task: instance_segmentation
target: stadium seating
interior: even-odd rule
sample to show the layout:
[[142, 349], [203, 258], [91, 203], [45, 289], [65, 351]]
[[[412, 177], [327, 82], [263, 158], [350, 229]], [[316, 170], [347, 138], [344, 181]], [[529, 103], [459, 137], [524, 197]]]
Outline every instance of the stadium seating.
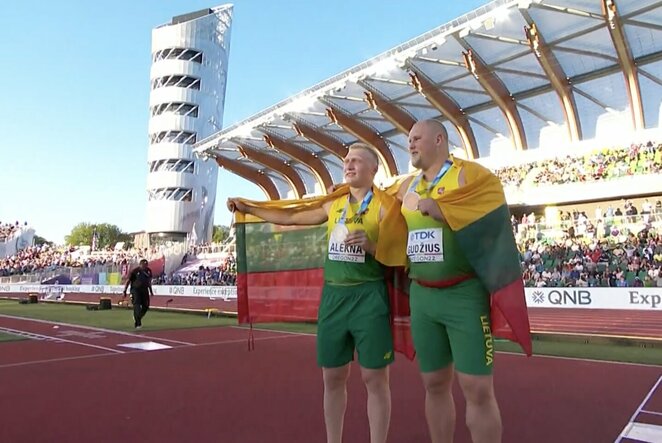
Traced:
[[551, 225], [536, 217], [528, 216], [521, 224], [513, 219], [513, 228], [520, 248], [524, 281], [527, 286], [543, 287], [560, 286], [585, 287], [662, 287], [662, 203], [649, 212], [643, 210], [640, 215], [615, 215], [608, 213], [598, 218], [590, 219], [584, 213], [566, 214], [559, 225]]
[[495, 172], [505, 186], [536, 186], [607, 180], [631, 175], [658, 174], [662, 171], [662, 144], [649, 142], [645, 144], [636, 144], [623, 148], [613, 148], [597, 149], [581, 157], [575, 157], [569, 156], [513, 166], [499, 168]]
[[[215, 256], [204, 258], [198, 258], [193, 252], [187, 262], [180, 268], [173, 273], [160, 275], [154, 280], [154, 284], [173, 285], [187, 285], [208, 286], [213, 285], [232, 286], [236, 284], [236, 261], [233, 254], [229, 254], [221, 256], [218, 254], [212, 254]], [[213, 248], [217, 245], [209, 245], [209, 248]]]
[[[662, 287], [662, 201], [658, 198], [655, 202], [646, 200], [639, 208], [630, 202], [624, 202], [623, 209], [608, 207], [603, 214], [599, 209], [592, 218], [579, 211], [561, 213], [558, 220], [552, 221], [535, 214], [525, 214], [519, 219], [513, 218], [513, 229], [520, 248], [524, 280], [527, 286], [653, 286]], [[633, 144], [627, 147], [597, 149], [582, 156], [570, 156], [499, 168], [494, 172], [506, 187], [535, 187], [570, 183], [603, 181], [631, 175], [662, 174], [662, 144], [649, 142], [644, 144]], [[88, 270], [98, 273], [116, 272], [125, 275], [127, 267], [136, 265], [139, 259], [158, 255], [158, 247], [151, 250], [106, 250], [90, 252], [81, 248], [57, 248], [46, 246], [33, 246], [20, 251], [10, 257], [0, 258], [0, 283], [4, 278], [20, 275], [29, 277], [29, 281], [42, 281], [55, 275], [80, 275]], [[154, 283], [168, 285], [234, 285], [236, 281], [236, 262], [233, 254], [234, 238], [230, 237], [225, 243], [196, 245], [176, 256], [177, 264], [165, 266], [165, 271], [155, 276]], [[0, 240], [11, 237], [22, 225], [16, 223], [0, 223]]]
[[[13, 223], [6, 223], [0, 222], [0, 242], [3, 242], [12, 237], [13, 234], [18, 231], [21, 227], [18, 221]], [[27, 226], [27, 222], [25, 222], [23, 226]]]

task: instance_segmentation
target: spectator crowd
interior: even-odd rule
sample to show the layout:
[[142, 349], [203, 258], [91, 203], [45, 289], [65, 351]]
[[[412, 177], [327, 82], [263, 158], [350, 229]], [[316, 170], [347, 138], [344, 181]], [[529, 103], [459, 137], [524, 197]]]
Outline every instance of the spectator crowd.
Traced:
[[28, 227], [27, 221], [22, 225], [17, 221], [13, 223], [8, 223], [0, 222], [0, 242], [3, 242], [12, 237], [12, 235], [23, 227]]
[[99, 266], [121, 266], [134, 263], [143, 258], [149, 258], [156, 250], [142, 249], [114, 250], [109, 248], [91, 253], [76, 247], [57, 247], [44, 244], [37, 246], [31, 246], [19, 251], [15, 255], [3, 258], [0, 257], [0, 277], [4, 277], [39, 272], [46, 272], [66, 267], [73, 268], [93, 268]]
[[662, 170], [662, 143], [649, 142], [645, 144], [634, 144], [626, 148], [608, 148], [595, 150], [581, 157], [568, 156], [561, 158], [551, 159], [496, 169], [495, 173], [505, 186], [513, 186], [518, 187], [523, 184], [527, 186], [554, 185], [581, 182], [603, 181], [627, 176], [649, 174], [659, 174]]
[[610, 208], [603, 214], [600, 208], [596, 209], [595, 217], [590, 220], [585, 212], [561, 213], [560, 223], [555, 226], [532, 214], [524, 216], [521, 223], [513, 217], [513, 227], [520, 249], [525, 285], [535, 287], [662, 287], [662, 201], [658, 200], [654, 206], [646, 199], [640, 211], [630, 202], [625, 202], [625, 213]]
[[[599, 207], [590, 215], [580, 211], [561, 212], [557, 220], [549, 220], [532, 213], [512, 218], [513, 229], [520, 249], [524, 279], [527, 286], [542, 287], [561, 286], [662, 287], [662, 202], [659, 198], [654, 202], [647, 199], [638, 207], [627, 200], [622, 207], [608, 206], [604, 211]], [[620, 149], [608, 148], [594, 151], [579, 157], [565, 157], [502, 168], [495, 171], [505, 186], [531, 186], [598, 181], [639, 174], [658, 174], [662, 172], [662, 144], [649, 142]], [[0, 278], [66, 268], [86, 268], [133, 265], [142, 258], [149, 258], [159, 251], [152, 249], [114, 250], [110, 248], [92, 252], [83, 248], [42, 245], [28, 247], [9, 257], [0, 257]], [[318, 231], [309, 230], [296, 237], [288, 237], [288, 243], [267, 233], [253, 232], [247, 245], [247, 252], [267, 269], [285, 261], [291, 266], [308, 265], [324, 256], [325, 249], [318, 248]], [[236, 285], [236, 261], [227, 243], [192, 246], [184, 261], [203, 254], [225, 257], [220, 265], [202, 265], [196, 270], [159, 275], [155, 277], [154, 284], [177, 285]], [[6, 240], [28, 223], [0, 223], [0, 241]]]
[[[229, 253], [219, 266], [200, 265], [197, 270], [186, 272], [174, 272], [167, 275], [165, 274], [159, 276], [153, 280], [153, 284], [158, 285], [176, 285], [199, 286], [232, 286], [236, 285], [236, 261], [233, 254]], [[195, 253], [191, 254], [194, 258]]]

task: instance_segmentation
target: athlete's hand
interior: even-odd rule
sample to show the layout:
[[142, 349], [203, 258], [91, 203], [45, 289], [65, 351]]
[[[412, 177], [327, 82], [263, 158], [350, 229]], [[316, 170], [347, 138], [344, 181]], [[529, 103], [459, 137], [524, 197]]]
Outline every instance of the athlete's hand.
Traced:
[[425, 216], [429, 216], [439, 221], [444, 221], [443, 216], [438, 205], [436, 201], [430, 198], [421, 199], [418, 204], [418, 208], [421, 213]]
[[247, 206], [243, 203], [237, 198], [229, 198], [227, 201], [227, 208], [232, 212], [237, 211], [242, 213], [246, 213], [247, 211]]
[[345, 243], [351, 245], [357, 245], [361, 247], [365, 251], [373, 255], [375, 251], [376, 247], [374, 243], [370, 241], [365, 231], [363, 230], [358, 230], [349, 233], [345, 239]]

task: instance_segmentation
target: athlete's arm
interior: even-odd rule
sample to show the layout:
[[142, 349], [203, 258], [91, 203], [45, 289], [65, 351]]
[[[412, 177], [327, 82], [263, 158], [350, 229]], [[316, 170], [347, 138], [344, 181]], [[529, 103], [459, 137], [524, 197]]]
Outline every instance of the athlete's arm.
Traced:
[[427, 198], [419, 201], [418, 206], [419, 211], [425, 216], [429, 216], [436, 220], [440, 222], [447, 223], [440, 209], [438, 202], [431, 198]]
[[345, 240], [345, 244], [354, 245], [358, 245], [367, 253], [374, 256], [376, 252], [376, 243], [372, 242], [368, 237], [364, 230], [357, 230], [349, 233]]
[[402, 182], [396, 195], [397, 198], [401, 201], [402, 201], [414, 177], [413, 176], [407, 178]]
[[328, 220], [328, 211], [330, 207], [330, 203], [326, 204], [319, 208], [301, 211], [294, 211], [290, 209], [261, 208], [251, 207], [244, 204], [238, 199], [234, 198], [230, 198], [227, 203], [228, 209], [232, 211], [236, 210], [243, 213], [254, 215], [268, 222], [281, 225], [315, 225], [323, 223]]
[[[348, 234], [347, 238], [345, 240], [345, 244], [357, 245], [361, 247], [365, 252], [373, 256], [376, 254], [377, 244], [374, 242], [370, 241], [365, 231], [363, 230], [357, 230]], [[386, 215], [386, 211], [383, 205], [381, 204], [378, 217], [380, 224]]]
[[[446, 223], [446, 221], [440, 208], [440, 204], [436, 201], [432, 199], [428, 198], [419, 201], [418, 207], [421, 213], [425, 215], [429, 216], [436, 220], [441, 222]], [[462, 186], [466, 185], [466, 177], [464, 168], [462, 168], [458, 175], [458, 185]]]

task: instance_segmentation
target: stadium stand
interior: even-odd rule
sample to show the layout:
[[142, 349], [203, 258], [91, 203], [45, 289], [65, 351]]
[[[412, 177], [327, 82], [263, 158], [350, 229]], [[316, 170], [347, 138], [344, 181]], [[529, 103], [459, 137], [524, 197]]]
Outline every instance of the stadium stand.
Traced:
[[520, 187], [524, 182], [528, 186], [548, 185], [607, 180], [633, 175], [658, 174], [662, 171], [662, 144], [649, 142], [645, 144], [636, 144], [623, 148], [611, 148], [597, 149], [592, 152], [581, 157], [566, 156], [561, 158], [551, 159], [518, 165], [499, 168], [495, 172], [505, 186], [511, 186]]
[[145, 249], [115, 249], [109, 248], [93, 251], [86, 247], [29, 246], [11, 256], [0, 259], [0, 283], [41, 282], [57, 277], [60, 282], [80, 282], [82, 278], [98, 283], [100, 274], [111, 276], [117, 274], [121, 280], [133, 266], [137, 266], [140, 259], [145, 258], [151, 261], [155, 275], [154, 284], [173, 285], [234, 285], [236, 278], [236, 264], [232, 250], [232, 242], [228, 242], [221, 244], [210, 244], [191, 247], [186, 254], [178, 254], [175, 250], [171, 255], [178, 259], [177, 265], [170, 267], [158, 260], [168, 255], [168, 248], [156, 247]]
[[168, 274], [164, 274], [154, 279], [153, 284], [164, 285], [186, 285], [209, 286], [232, 286], [236, 284], [236, 262], [234, 256], [231, 254], [222, 259], [194, 259], [187, 263], [181, 268], [175, 272]]
[[513, 228], [520, 249], [525, 282], [527, 286], [544, 287], [554, 286], [595, 287], [662, 287], [662, 200], [658, 199], [654, 204], [646, 198], [640, 210], [629, 201], [625, 201], [625, 213], [610, 206], [603, 214], [600, 208], [596, 209], [595, 217], [589, 218], [585, 211], [561, 212], [559, 222], [551, 223], [532, 213], [524, 215], [520, 221], [513, 215], [512, 220]]
[[[662, 198], [642, 200], [638, 208], [631, 200], [604, 202], [591, 214], [576, 209], [558, 212], [554, 219], [532, 212], [512, 217], [513, 229], [520, 248], [526, 286], [588, 286], [611, 287], [662, 286]], [[74, 282], [76, 275], [118, 272], [122, 275], [142, 258], [151, 258], [166, 255], [166, 263], [161, 272], [155, 274], [154, 285], [234, 285], [236, 280], [236, 263], [234, 253], [234, 236], [223, 242], [191, 246], [183, 253], [167, 253], [164, 248], [116, 250], [110, 248], [92, 252], [85, 248], [70, 247], [32, 246], [19, 251], [15, 255], [0, 259], [0, 278], [27, 276], [27, 281], [42, 281], [56, 274], [70, 276]], [[650, 141], [619, 148], [596, 149], [580, 156], [566, 156], [494, 169], [505, 188], [546, 186], [570, 183], [604, 181], [635, 175], [662, 173], [662, 144]], [[0, 239], [9, 238], [23, 227], [18, 223], [0, 223]]]
[[[18, 232], [21, 228], [21, 224], [17, 221], [13, 223], [6, 223], [0, 222], [0, 242], [3, 242], [12, 237], [14, 233]], [[29, 224], [26, 222], [24, 222], [23, 226], [27, 226]]]

